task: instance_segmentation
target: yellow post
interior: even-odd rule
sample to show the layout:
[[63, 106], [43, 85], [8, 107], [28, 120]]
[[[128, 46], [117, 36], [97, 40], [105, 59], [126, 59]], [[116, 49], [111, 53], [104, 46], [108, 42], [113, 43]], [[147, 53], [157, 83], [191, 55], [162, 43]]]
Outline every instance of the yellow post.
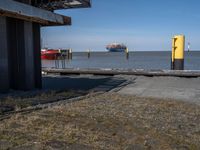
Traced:
[[184, 57], [185, 41], [185, 36], [183, 35], [177, 35], [173, 37], [172, 42], [172, 58], [171, 62], [172, 64], [171, 69], [176, 70], [184, 70]]

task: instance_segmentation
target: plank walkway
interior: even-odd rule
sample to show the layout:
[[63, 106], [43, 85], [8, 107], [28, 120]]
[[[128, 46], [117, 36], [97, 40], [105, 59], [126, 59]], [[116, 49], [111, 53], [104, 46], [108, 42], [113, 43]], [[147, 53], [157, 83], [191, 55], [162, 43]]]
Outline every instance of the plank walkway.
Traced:
[[70, 75], [84, 75], [88, 74], [95, 75], [107, 75], [111, 76], [118, 75], [127, 75], [146, 76], [164, 76], [181, 77], [189, 77], [193, 78], [200, 77], [200, 70], [186, 70], [182, 71], [176, 70], [153, 70], [135, 69], [85, 69], [75, 68], [63, 69], [47, 68], [43, 68], [42, 71], [45, 74], [51, 74]]

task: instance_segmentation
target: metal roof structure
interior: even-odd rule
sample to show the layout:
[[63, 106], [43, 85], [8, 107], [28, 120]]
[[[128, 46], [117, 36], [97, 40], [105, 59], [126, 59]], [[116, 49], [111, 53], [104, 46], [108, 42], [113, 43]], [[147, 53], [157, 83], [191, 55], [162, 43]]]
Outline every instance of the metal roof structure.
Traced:
[[[33, 22], [38, 23], [44, 26], [65, 25], [71, 25], [71, 17], [66, 16], [54, 13], [54, 12], [39, 8], [22, 2], [23, 1], [17, 2], [19, 1], [7, 0], [0, 0], [0, 16], [4, 16], [12, 18], [20, 19], [22, 20], [29, 21]], [[25, 0], [27, 1], [29, 0]]]
[[71, 19], [70, 17], [54, 13], [53, 11], [59, 9], [81, 8], [84, 8], [91, 7], [91, 0], [0, 0], [0, 15], [3, 16], [11, 17], [28, 21], [36, 22], [39, 23], [44, 26], [61, 25], [71, 25]]
[[91, 7], [91, 0], [34, 0], [34, 2], [35, 6], [40, 8], [53, 11], [53, 10], [64, 9], [79, 8], [84, 8]]

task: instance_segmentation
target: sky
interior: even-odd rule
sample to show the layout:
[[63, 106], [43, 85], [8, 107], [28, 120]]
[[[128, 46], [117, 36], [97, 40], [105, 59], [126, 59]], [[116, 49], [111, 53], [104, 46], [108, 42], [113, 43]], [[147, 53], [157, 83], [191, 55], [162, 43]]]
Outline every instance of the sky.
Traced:
[[190, 42], [192, 50], [200, 50], [200, 8], [199, 10], [200, 0], [92, 0], [92, 6], [91, 8], [63, 10], [57, 10], [56, 13], [57, 13], [72, 17], [72, 26], [46, 27], [41, 29], [42, 35], [42, 46], [50, 48], [71, 48], [75, 51], [85, 51], [90, 48], [93, 51], [106, 51], [106, 45], [114, 42], [123, 43], [128, 47], [130, 51], [167, 51], [171, 50], [171, 40], [174, 35], [184, 34], [186, 37], [186, 48], [188, 42]]

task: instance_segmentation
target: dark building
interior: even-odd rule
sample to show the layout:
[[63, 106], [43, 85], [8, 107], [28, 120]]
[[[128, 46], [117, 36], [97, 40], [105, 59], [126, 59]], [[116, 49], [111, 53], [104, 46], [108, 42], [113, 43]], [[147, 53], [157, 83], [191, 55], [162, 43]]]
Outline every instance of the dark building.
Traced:
[[40, 50], [41, 52], [40, 39], [40, 27], [43, 26], [71, 25], [71, 18], [66, 16], [60, 15], [53, 12], [54, 10], [59, 9], [82, 8], [91, 6], [90, 0], [4, 0], [0, 2], [0, 92], [7, 91], [10, 89], [21, 90], [29, 90], [42, 87], [41, 67]]

